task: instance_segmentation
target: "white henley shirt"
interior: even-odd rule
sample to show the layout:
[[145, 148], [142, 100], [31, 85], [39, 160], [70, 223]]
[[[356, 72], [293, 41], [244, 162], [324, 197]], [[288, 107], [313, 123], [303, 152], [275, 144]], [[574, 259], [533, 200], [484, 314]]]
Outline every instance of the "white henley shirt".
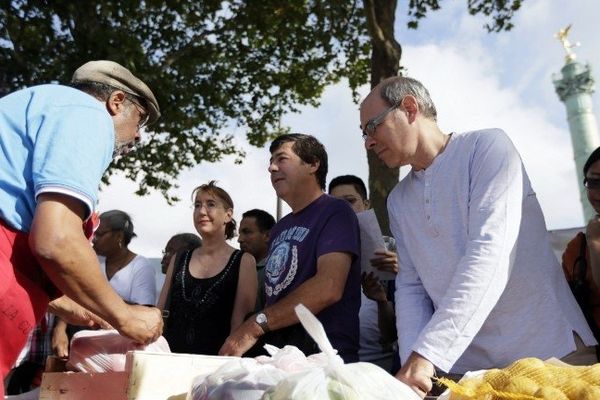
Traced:
[[452, 135], [444, 151], [437, 156], [427, 169], [410, 172], [393, 190], [388, 199], [388, 206], [391, 228], [397, 243], [400, 271], [396, 279], [396, 309], [400, 356], [403, 361], [413, 352], [417, 352], [442, 370], [456, 373], [504, 366], [517, 359], [530, 356], [545, 359], [553, 356], [560, 358], [575, 350], [573, 332], [577, 332], [587, 346], [596, 343], [580, 309], [571, 293], [560, 266], [552, 251], [542, 212], [519, 155], [508, 136], [498, 128]]

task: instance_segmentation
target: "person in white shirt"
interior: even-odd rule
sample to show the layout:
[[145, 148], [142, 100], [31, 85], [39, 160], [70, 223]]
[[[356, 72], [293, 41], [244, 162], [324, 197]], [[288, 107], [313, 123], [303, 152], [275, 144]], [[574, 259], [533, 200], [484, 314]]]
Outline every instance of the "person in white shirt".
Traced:
[[462, 373], [472, 370], [502, 367], [517, 359], [530, 356], [544, 359], [556, 357], [571, 363], [593, 362], [595, 340], [571, 292], [551, 248], [542, 212], [519, 155], [506, 134], [498, 128], [446, 135], [437, 125], [435, 107], [425, 87], [415, 79], [394, 76], [377, 85], [360, 106], [360, 119], [366, 148], [375, 153], [390, 169], [410, 165], [412, 169], [387, 197], [391, 228], [398, 246], [399, 270], [396, 281], [396, 310], [401, 368], [396, 377], [413, 388], [423, 398], [431, 388], [435, 367], [443, 372]]
[[155, 276], [155, 271], [148, 259], [131, 251], [128, 246], [132, 239], [136, 237], [132, 220], [128, 214], [120, 210], [111, 210], [100, 214], [100, 224], [93, 241], [94, 249], [100, 257], [101, 270], [115, 291], [128, 303], [133, 304], [156, 305]]
[[[393, 349], [397, 338], [393, 302], [388, 299], [388, 287], [393, 281], [381, 281], [371, 272], [362, 272], [361, 278], [361, 303], [359, 312], [360, 334], [360, 340], [359, 357], [360, 361], [372, 362], [389, 372], [397, 372], [392, 369], [399, 364], [394, 359], [394, 353]], [[365, 185], [361, 178], [353, 175], [342, 175], [334, 178], [329, 184], [328, 191], [330, 195], [347, 201], [356, 214], [368, 210], [370, 206]], [[391, 272], [395, 275], [398, 271], [398, 264], [395, 252], [385, 249], [378, 249], [373, 255], [362, 254], [361, 257], [370, 259], [372, 266], [382, 271]]]

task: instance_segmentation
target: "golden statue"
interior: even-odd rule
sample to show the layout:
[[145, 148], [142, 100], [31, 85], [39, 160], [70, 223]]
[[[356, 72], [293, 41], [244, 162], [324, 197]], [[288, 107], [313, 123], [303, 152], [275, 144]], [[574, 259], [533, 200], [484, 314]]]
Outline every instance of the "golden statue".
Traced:
[[565, 49], [566, 55], [565, 59], [567, 63], [573, 61], [576, 59], [576, 54], [571, 50], [575, 47], [580, 46], [580, 42], [570, 43], [567, 37], [572, 26], [570, 23], [568, 26], [559, 30], [554, 36], [559, 39]]

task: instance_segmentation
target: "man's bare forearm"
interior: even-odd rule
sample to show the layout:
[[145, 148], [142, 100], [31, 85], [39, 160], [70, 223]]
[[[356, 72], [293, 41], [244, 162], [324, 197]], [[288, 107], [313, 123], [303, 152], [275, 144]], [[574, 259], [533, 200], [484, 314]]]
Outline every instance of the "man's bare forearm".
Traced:
[[56, 286], [66, 295], [77, 303], [93, 312], [115, 326], [119, 326], [121, 321], [126, 318], [127, 309], [125, 304], [101, 273], [97, 258], [90, 244], [83, 234], [81, 226], [81, 219], [66, 206], [50, 197], [51, 200], [41, 201], [38, 205], [30, 233], [30, 248], [45, 272]]

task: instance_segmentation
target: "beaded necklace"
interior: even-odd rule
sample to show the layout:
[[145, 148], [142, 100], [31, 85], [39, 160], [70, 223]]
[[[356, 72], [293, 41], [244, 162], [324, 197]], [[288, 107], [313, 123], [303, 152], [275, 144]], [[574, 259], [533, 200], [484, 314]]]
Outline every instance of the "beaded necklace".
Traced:
[[[224, 280], [228, 273], [231, 267], [238, 256], [239, 250], [235, 250], [233, 255], [231, 256], [227, 265], [223, 271], [221, 272], [221, 276], [205, 291], [203, 296], [198, 304], [203, 304], [207, 299], [209, 294]], [[186, 271], [188, 270], [191, 257], [192, 251], [188, 251], [183, 265], [183, 269], [181, 275], [182, 295], [184, 300], [190, 302], [192, 301], [193, 296], [188, 297], [186, 294], [185, 279]]]

